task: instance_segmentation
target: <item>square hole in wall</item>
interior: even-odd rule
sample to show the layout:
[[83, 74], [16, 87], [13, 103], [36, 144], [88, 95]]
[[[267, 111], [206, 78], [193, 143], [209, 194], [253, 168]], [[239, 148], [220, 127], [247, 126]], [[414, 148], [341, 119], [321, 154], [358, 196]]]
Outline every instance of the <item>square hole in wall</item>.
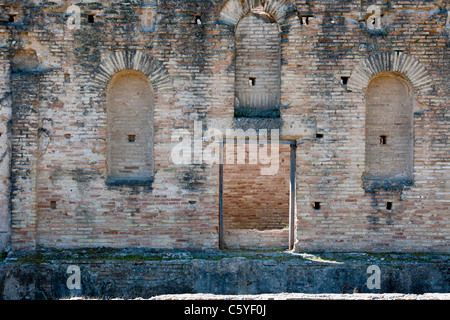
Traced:
[[128, 142], [133, 143], [136, 141], [136, 135], [128, 135]]
[[386, 209], [388, 210], [392, 210], [393, 207], [393, 203], [391, 202], [386, 202]]
[[253, 87], [254, 86], [256, 85], [256, 77], [249, 77], [249, 86]]
[[313, 204], [313, 208], [316, 210], [320, 210], [321, 208], [321, 203], [319, 202], [314, 202]]
[[348, 76], [342, 76], [341, 79], [341, 84], [343, 85], [347, 85], [349, 78]]
[[88, 22], [89, 23], [94, 23], [95, 21], [95, 14], [87, 14]]
[[386, 145], [387, 143], [387, 136], [385, 135], [381, 135], [379, 141], [380, 141], [380, 145]]
[[195, 15], [194, 16], [194, 23], [198, 25], [201, 25], [202, 24], [201, 15], [197, 15], [199, 14]]
[[302, 16], [298, 17], [300, 18], [300, 24], [303, 25], [309, 25], [309, 21], [310, 17], [308, 16]]
[[50, 200], [50, 208], [52, 209], [56, 209], [57, 204], [56, 201], [52, 200], [51, 202]]

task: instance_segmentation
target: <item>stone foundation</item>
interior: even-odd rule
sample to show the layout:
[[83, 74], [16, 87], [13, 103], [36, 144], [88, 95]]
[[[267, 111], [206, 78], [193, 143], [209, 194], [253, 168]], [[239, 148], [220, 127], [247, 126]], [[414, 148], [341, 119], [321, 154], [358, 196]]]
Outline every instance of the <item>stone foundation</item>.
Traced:
[[[448, 255], [375, 254], [349, 253], [298, 254], [286, 252], [249, 251], [235, 252], [187, 252], [135, 250], [122, 251], [94, 250], [67, 251], [42, 253], [26, 256], [9, 257], [0, 266], [0, 299], [16, 300], [25, 299], [58, 299], [70, 297], [99, 298], [122, 298], [126, 299], [147, 298], [168, 294], [257, 295], [262, 294], [300, 293], [307, 294], [400, 293], [405, 294], [448, 293], [450, 289], [450, 259]], [[379, 288], [369, 287], [373, 282], [369, 278], [374, 274], [368, 266], [379, 266]], [[73, 271], [68, 266], [74, 266], [79, 268], [80, 287], [69, 288], [68, 284], [76, 284]]]

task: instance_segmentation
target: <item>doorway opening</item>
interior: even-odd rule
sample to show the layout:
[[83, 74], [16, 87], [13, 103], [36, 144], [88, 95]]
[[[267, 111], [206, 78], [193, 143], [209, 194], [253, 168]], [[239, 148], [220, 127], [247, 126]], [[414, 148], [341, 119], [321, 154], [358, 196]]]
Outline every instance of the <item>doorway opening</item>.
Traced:
[[[247, 140], [246, 142], [224, 140], [221, 151], [222, 162], [219, 171], [220, 178], [219, 225], [219, 249], [292, 249], [294, 241], [295, 193], [295, 159], [296, 141], [282, 140], [275, 145], [269, 141], [265, 145]], [[271, 158], [271, 164], [261, 156], [261, 152]]]

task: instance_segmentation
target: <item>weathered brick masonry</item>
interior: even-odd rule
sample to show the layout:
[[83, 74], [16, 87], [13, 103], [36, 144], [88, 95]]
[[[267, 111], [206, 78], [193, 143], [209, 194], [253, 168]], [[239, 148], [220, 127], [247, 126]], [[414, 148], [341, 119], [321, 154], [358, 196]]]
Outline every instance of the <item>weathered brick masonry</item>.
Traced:
[[[282, 140], [295, 142], [295, 189], [294, 218], [289, 228], [294, 233], [294, 251], [429, 251], [449, 253], [450, 230], [449, 63], [448, 43], [449, 39], [448, 3], [435, 0], [337, 0], [212, 0], [74, 1], [2, 0], [0, 6], [0, 250], [32, 250], [38, 247], [73, 248], [101, 246], [200, 249], [218, 249], [227, 212], [222, 206], [222, 165], [197, 162], [182, 165], [172, 162], [173, 132], [182, 128], [194, 135], [194, 123], [226, 133], [226, 129], [278, 129]], [[245, 201], [246, 189], [234, 199]], [[260, 65], [252, 52], [260, 54]]]
[[[277, 163], [278, 167], [274, 168], [274, 174], [266, 175], [261, 174], [261, 168], [270, 168], [269, 164], [250, 164], [251, 150], [256, 150], [260, 146], [256, 144], [249, 144], [246, 149], [246, 164], [238, 164], [239, 157], [238, 150], [246, 144], [234, 144], [233, 148], [235, 159], [231, 164], [224, 160], [223, 173], [223, 212], [224, 246], [231, 248], [285, 248], [289, 246], [290, 168], [290, 144], [280, 144], [276, 147], [268, 146], [269, 153], [278, 152]], [[223, 152], [226, 157], [230, 144], [225, 143]]]

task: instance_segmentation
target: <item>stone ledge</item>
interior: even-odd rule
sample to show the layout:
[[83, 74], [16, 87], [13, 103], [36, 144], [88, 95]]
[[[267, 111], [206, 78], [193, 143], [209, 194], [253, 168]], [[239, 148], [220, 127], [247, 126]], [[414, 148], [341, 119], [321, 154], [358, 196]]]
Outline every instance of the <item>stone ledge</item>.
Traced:
[[414, 185], [413, 181], [409, 179], [371, 179], [367, 178], [363, 180], [363, 186], [365, 190], [371, 192], [377, 190], [402, 190], [406, 188], [410, 187]]
[[154, 179], [129, 179], [111, 178], [107, 178], [105, 182], [106, 186], [149, 186], [151, 187], [154, 181]]
[[[381, 254], [355, 253], [295, 253], [287, 251], [200, 251], [92, 248], [76, 250], [39, 250], [35, 253], [10, 255], [0, 265], [0, 299], [12, 300], [27, 299], [59, 299], [68, 297], [136, 299], [140, 297], [147, 299], [163, 295], [194, 294], [233, 295], [259, 295], [263, 293], [278, 294], [343, 294], [362, 293], [367, 294], [396, 293], [407, 294], [446, 293], [450, 292], [450, 255], [389, 253]], [[67, 272], [70, 265], [79, 266], [81, 289], [68, 289], [67, 281], [70, 276]], [[369, 275], [368, 266], [377, 265], [380, 270], [380, 289], [369, 289], [367, 283]]]

